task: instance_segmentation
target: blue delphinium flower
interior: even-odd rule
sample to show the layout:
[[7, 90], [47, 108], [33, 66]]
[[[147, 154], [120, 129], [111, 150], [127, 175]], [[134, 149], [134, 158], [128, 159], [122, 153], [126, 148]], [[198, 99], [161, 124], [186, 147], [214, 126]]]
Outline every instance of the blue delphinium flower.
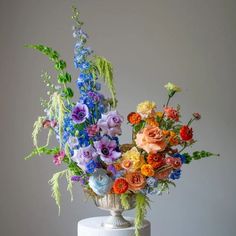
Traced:
[[185, 155], [179, 153], [175, 153], [173, 156], [173, 157], [180, 158], [182, 163], [182, 164], [186, 163], [186, 159]]
[[179, 179], [181, 175], [181, 170], [175, 170], [171, 173], [170, 177], [172, 180]]

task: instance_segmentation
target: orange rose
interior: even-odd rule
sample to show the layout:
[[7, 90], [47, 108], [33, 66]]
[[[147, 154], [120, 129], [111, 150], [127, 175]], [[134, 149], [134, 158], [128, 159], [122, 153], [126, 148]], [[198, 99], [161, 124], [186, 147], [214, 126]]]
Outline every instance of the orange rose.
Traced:
[[141, 168], [141, 173], [145, 176], [153, 176], [155, 172], [154, 171], [153, 167], [149, 164], [144, 164]]
[[163, 151], [166, 147], [167, 146], [166, 142], [165, 137], [162, 132], [162, 130], [158, 127], [147, 126], [136, 135], [136, 140], [135, 140], [138, 147], [143, 149], [148, 153], [155, 153], [159, 151]]
[[135, 112], [131, 112], [127, 117], [128, 120], [132, 125], [139, 124], [141, 120], [142, 119], [140, 114]]
[[147, 163], [149, 164], [155, 169], [163, 165], [164, 163], [164, 159], [165, 155], [163, 154], [158, 153], [156, 154], [150, 153], [147, 158]]
[[141, 189], [146, 185], [145, 178], [140, 172], [130, 172], [126, 175], [126, 179], [129, 185], [129, 189], [133, 191], [136, 191]]

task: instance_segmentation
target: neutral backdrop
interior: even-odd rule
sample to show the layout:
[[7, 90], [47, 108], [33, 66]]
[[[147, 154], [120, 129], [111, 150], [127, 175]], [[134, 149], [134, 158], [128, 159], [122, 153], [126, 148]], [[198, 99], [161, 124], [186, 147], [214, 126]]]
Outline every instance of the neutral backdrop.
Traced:
[[[75, 84], [78, 73], [73, 67], [73, 46], [71, 14], [71, 5], [75, 4], [79, 9], [87, 31], [90, 36], [89, 43], [98, 55], [104, 56], [113, 62], [119, 103], [118, 111], [125, 116], [136, 108], [136, 104], [145, 99], [155, 100], [160, 108], [165, 102], [166, 93], [162, 86], [170, 80], [183, 88], [183, 92], [177, 95], [172, 105], [181, 104], [185, 122], [196, 111], [202, 113], [202, 119], [194, 124], [195, 136], [198, 140], [196, 148], [213, 151], [221, 154], [221, 158], [211, 158], [195, 162], [188, 166], [184, 167], [182, 177], [177, 183], [177, 188], [172, 188], [170, 194], [152, 197], [153, 202], [147, 216], [152, 223], [152, 236], [159, 236], [200, 236], [236, 236], [236, 206], [235, 202], [236, 188], [235, 126], [236, 52], [236, 0], [80, 0], [76, 1], [62, 0], [0, 0], [0, 102], [1, 106], [0, 139], [0, 236], [76, 236], [76, 222], [83, 218], [107, 214], [101, 210], [97, 209], [91, 201], [87, 202], [78, 184], [74, 186], [75, 201], [71, 203], [62, 180], [63, 201], [60, 218], [57, 214], [57, 208], [51, 196], [48, 180], [59, 169], [53, 165], [50, 157], [40, 157], [24, 162], [23, 157], [32, 149], [31, 133], [33, 121], [42, 113], [38, 97], [44, 97], [46, 91], [40, 79], [41, 70], [51, 71], [51, 65], [45, 57], [22, 46], [28, 43], [44, 43], [58, 50], [68, 63]], [[124, 124], [122, 142], [129, 142], [131, 134], [129, 127]], [[132, 210], [128, 215], [133, 215]]]

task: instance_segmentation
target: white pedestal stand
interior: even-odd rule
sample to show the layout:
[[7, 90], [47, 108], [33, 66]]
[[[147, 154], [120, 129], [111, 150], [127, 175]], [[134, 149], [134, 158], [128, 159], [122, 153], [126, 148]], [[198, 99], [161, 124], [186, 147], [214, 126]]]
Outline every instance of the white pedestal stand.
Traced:
[[[135, 236], [135, 229], [133, 225], [134, 219], [129, 217], [124, 217], [132, 223], [132, 226], [127, 228], [112, 229], [106, 228], [102, 226], [103, 222], [108, 218], [106, 217], [94, 217], [90, 218], [84, 219], [78, 222], [78, 236]], [[141, 236], [151, 236], [150, 222], [146, 220], [145, 219], [143, 226], [141, 230]]]

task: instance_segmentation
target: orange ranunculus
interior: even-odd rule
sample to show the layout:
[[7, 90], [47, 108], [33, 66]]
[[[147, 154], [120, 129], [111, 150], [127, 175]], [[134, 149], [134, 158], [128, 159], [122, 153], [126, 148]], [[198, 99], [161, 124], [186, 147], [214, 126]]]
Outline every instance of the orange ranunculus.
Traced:
[[158, 127], [147, 126], [136, 135], [136, 140], [135, 140], [138, 147], [143, 149], [148, 153], [154, 153], [162, 151], [166, 148], [167, 144], [164, 136], [161, 129]]
[[146, 185], [145, 178], [140, 172], [130, 172], [126, 174], [126, 179], [129, 185], [129, 189], [133, 191], [136, 191], [141, 189]]
[[155, 118], [151, 117], [152, 118], [147, 118], [146, 121], [147, 124], [151, 126], [159, 126], [159, 124], [156, 120]]
[[138, 124], [142, 121], [140, 120], [142, 119], [140, 114], [135, 112], [131, 112], [127, 117], [128, 121], [133, 125]]
[[114, 166], [117, 171], [120, 171], [122, 169], [121, 164], [117, 162], [118, 163], [113, 163]]
[[150, 153], [147, 158], [147, 163], [151, 165], [154, 169], [158, 168], [164, 164], [164, 159], [165, 155], [163, 154], [158, 153], [154, 154], [155, 153]]
[[154, 175], [154, 173], [155, 173], [153, 168], [152, 165], [148, 164], [144, 164], [141, 168], [141, 173], [145, 176], [149, 176], [149, 177]]
[[161, 111], [157, 112], [156, 111], [156, 115], [161, 118], [163, 116], [163, 112], [159, 112]]
[[128, 183], [125, 178], [119, 178], [115, 180], [113, 184], [113, 190], [115, 194], [120, 194], [125, 193], [128, 189], [128, 185], [129, 187]]
[[172, 170], [171, 166], [170, 168], [166, 169], [162, 171], [161, 169], [161, 171], [156, 173], [155, 176], [158, 180], [160, 180], [167, 179], [170, 174]]
[[162, 130], [163, 135], [168, 136], [170, 135], [170, 131], [168, 130]]
[[170, 134], [169, 141], [170, 145], [174, 146], [179, 144], [178, 136], [177, 136], [175, 132], [171, 131], [170, 130]]

